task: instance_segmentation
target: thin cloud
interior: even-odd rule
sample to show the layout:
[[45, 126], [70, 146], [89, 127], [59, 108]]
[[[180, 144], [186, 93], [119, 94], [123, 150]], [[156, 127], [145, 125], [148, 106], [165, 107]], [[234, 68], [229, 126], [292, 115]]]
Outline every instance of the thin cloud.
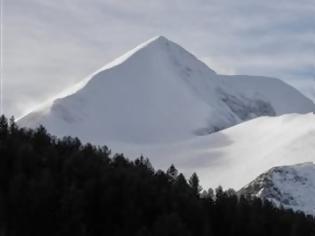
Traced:
[[289, 82], [311, 96], [315, 93], [315, 88], [313, 83], [315, 59], [315, 5], [313, 0], [296, 1], [292, 0], [267, 1], [249, 0], [201, 0], [197, 1], [181, 0], [168, 1], [164, 0], [132, 0], [127, 2], [122, 0], [78, 0], [56, 1], [28, 0], [5, 0], [5, 28], [4, 40], [5, 74], [5, 110], [8, 115], [12, 114], [19, 116], [38, 104], [77, 82], [121, 54], [140, 43], [156, 35], [163, 35], [177, 42], [203, 60], [220, 73], [257, 74], [278, 77]]

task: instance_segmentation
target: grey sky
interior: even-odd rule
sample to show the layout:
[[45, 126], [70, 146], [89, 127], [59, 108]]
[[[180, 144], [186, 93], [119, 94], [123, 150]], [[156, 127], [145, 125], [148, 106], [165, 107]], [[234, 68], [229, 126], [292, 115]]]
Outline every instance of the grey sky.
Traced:
[[3, 52], [4, 62], [5, 93], [4, 108], [7, 115], [13, 114], [17, 117], [54, 95], [69, 87], [108, 62], [130, 49], [156, 35], [163, 35], [181, 45], [203, 60], [213, 69], [219, 73], [268, 75], [280, 78], [294, 85], [309, 95], [315, 94], [315, 0], [267, 0], [263, 1], [255, 0], [128, 0], [4, 0], [4, 48]]

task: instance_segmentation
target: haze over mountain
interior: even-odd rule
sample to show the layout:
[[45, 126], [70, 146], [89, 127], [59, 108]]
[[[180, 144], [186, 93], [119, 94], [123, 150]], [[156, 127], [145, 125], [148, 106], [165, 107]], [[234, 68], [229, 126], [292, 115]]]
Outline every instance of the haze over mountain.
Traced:
[[[151, 159], [154, 165], [160, 168], [167, 168], [172, 162], [187, 174], [197, 171], [204, 186], [215, 186], [219, 184], [229, 187], [241, 187], [265, 170], [282, 161], [285, 156], [277, 156], [286, 152], [281, 149], [290, 145], [292, 140], [299, 138], [295, 129], [301, 130], [301, 135], [307, 135], [309, 131], [304, 122], [313, 119], [313, 115], [290, 115], [274, 118], [267, 117], [256, 119], [211, 135], [207, 135], [253, 118], [263, 116], [274, 116], [290, 113], [308, 113], [315, 110], [314, 103], [292, 87], [277, 79], [254, 76], [227, 76], [217, 74], [194, 56], [178, 45], [163, 37], [156, 37], [144, 43], [102, 68], [80, 84], [73, 93], [55, 100], [52, 104], [29, 114], [19, 121], [21, 126], [35, 127], [42, 123], [51, 132], [58, 136], [77, 136], [85, 142], [91, 142], [95, 144], [108, 145], [116, 152], [123, 152], [133, 157], [143, 154]], [[304, 129], [286, 124], [294, 123], [295, 119], [300, 120]], [[248, 176], [239, 175], [248, 170]], [[312, 141], [308, 141], [302, 145], [309, 145]], [[281, 128], [275, 129], [274, 123]]]

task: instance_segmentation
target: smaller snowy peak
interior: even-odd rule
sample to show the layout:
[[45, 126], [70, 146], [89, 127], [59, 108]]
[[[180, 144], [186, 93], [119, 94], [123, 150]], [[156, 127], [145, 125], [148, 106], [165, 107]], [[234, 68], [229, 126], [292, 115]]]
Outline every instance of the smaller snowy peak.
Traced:
[[241, 189], [239, 192], [244, 195], [251, 196], [255, 196], [270, 201], [278, 207], [282, 207], [296, 211], [301, 211], [309, 215], [315, 216], [315, 164], [311, 162], [308, 162], [299, 164], [287, 166], [283, 166], [275, 167], [257, 177], [256, 179]]

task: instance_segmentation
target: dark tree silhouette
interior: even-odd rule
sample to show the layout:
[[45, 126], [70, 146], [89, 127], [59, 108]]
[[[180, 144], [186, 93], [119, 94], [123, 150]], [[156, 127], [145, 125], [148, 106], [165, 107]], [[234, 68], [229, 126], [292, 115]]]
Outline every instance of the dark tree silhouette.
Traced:
[[199, 179], [196, 173], [193, 173], [189, 180], [189, 184], [192, 189], [194, 194], [197, 196], [199, 196], [199, 195], [202, 190], [201, 186], [199, 184]]
[[199, 197], [201, 189], [197, 175], [193, 174], [188, 183], [182, 174], [178, 172], [173, 164], [166, 173], [160, 170], [155, 171], [148, 159], [141, 157], [134, 161], [130, 161], [121, 154], [112, 155], [110, 150], [106, 147], [97, 147], [90, 144], [82, 144], [79, 139], [70, 137], [58, 139], [50, 135], [43, 126], [34, 130], [22, 129], [17, 126], [12, 118], [9, 122], [3, 115], [0, 119], [0, 236], [67, 236], [71, 235], [82, 236], [107, 235], [122, 236], [126, 235], [147, 236], [211, 236], [243, 236], [290, 235], [294, 236], [315, 235], [315, 223], [313, 217], [287, 210], [276, 208], [268, 202], [255, 198], [239, 196], [232, 190], [225, 191], [220, 187], [216, 189], [216, 195], [211, 190]]
[[171, 179], [171, 180], [175, 181], [178, 175], [178, 171], [173, 164], [172, 164], [168, 169], [166, 172], [166, 173]]

